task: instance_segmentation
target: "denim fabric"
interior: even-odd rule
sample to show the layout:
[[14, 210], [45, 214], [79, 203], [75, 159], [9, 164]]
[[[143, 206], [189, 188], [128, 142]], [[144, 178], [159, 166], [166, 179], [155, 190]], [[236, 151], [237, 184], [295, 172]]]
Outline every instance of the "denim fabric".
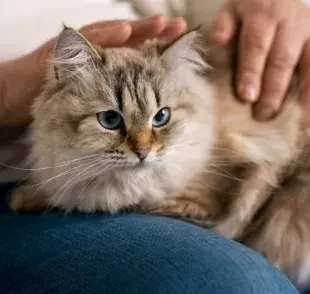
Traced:
[[4, 201], [5, 187], [2, 191], [0, 210], [0, 293], [149, 293], [167, 294], [174, 293], [207, 293], [218, 294], [222, 293], [259, 294], [285, 294], [298, 292], [282, 274], [259, 255], [235, 242], [224, 239], [207, 230], [177, 220], [161, 217], [131, 214], [110, 216], [101, 214], [91, 215], [82, 215], [78, 214], [66, 215], [60, 212], [11, 214]]

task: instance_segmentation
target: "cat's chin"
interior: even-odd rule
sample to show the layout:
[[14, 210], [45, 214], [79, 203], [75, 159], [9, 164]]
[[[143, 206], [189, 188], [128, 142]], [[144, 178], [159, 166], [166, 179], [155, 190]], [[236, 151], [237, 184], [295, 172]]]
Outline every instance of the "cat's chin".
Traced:
[[135, 162], [127, 166], [128, 169], [134, 170], [138, 170], [142, 169], [151, 168], [153, 166], [152, 162], [146, 161], [138, 161], [136, 162]]
[[144, 160], [134, 159], [129, 159], [122, 162], [118, 162], [118, 164], [115, 168], [123, 170], [137, 170], [141, 169], [154, 168], [156, 165], [157, 167], [159, 163], [164, 161], [164, 159], [159, 157], [155, 157], [157, 158], [152, 158]]
[[137, 161], [128, 162], [120, 163], [116, 166], [114, 168], [119, 170], [128, 171], [138, 171], [142, 169], [144, 170], [145, 169], [149, 168], [154, 167], [154, 163], [149, 161], [141, 161], [137, 160]]

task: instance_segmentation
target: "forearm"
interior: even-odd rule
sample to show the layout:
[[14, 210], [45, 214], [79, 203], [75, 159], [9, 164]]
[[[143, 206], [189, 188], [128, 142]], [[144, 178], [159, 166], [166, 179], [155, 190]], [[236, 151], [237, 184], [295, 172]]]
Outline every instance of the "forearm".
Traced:
[[44, 81], [44, 77], [46, 66], [46, 58], [51, 47], [45, 45], [25, 56], [0, 64], [0, 125], [23, 124], [29, 121], [30, 106], [34, 97], [40, 94]]

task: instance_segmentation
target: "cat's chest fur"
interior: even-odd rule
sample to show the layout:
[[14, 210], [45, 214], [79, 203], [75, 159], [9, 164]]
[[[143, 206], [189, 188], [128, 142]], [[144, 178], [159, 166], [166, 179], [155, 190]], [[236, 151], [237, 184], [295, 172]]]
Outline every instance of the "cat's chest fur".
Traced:
[[[64, 165], [62, 168], [62, 163], [56, 163], [51, 157], [39, 156], [41, 147], [38, 148], [32, 158], [33, 166], [39, 170], [39, 172], [35, 172], [32, 176], [36, 184], [32, 189], [35, 194], [41, 194], [46, 200], [46, 205], [50, 208], [57, 207], [69, 211], [77, 209], [85, 212], [104, 211], [114, 212], [140, 204], [146, 205], [160, 201], [175, 191], [179, 191], [186, 187], [192, 180], [198, 177], [200, 172], [204, 169], [203, 161], [198, 160], [193, 157], [186, 162], [174, 165], [167, 163], [156, 168], [151, 166], [145, 167], [138, 167], [135, 169], [127, 169], [121, 168], [110, 170], [104, 173], [97, 169], [95, 164], [89, 164], [89, 160], [82, 161], [72, 166]], [[58, 168], [50, 169], [45, 169], [41, 167], [58, 166]]]

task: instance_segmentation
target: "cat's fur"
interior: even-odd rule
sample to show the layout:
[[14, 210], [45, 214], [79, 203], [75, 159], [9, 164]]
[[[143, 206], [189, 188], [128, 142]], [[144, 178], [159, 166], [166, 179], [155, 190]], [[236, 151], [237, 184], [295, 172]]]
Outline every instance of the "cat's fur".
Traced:
[[[250, 105], [243, 104], [236, 99], [231, 85], [233, 76], [233, 50], [199, 44], [207, 49], [203, 55], [196, 45], [199, 38], [195, 29], [169, 45], [147, 44], [140, 50], [126, 48], [106, 49], [92, 47], [80, 34], [66, 27], [59, 38], [55, 48], [55, 58], [50, 70], [44, 92], [35, 101], [33, 108], [33, 122], [30, 136], [32, 149], [29, 160], [33, 172], [27, 183], [14, 191], [9, 202], [13, 210], [25, 210], [60, 208], [69, 211], [75, 209], [86, 212], [103, 211], [117, 212], [122, 209], [138, 206], [151, 212], [188, 218], [205, 226], [210, 226], [223, 235], [240, 239], [266, 256], [293, 279], [297, 286], [303, 285], [309, 278], [310, 223], [306, 212], [310, 202], [308, 198], [307, 164], [300, 166], [299, 160], [306, 164], [303, 155], [307, 160], [308, 124], [303, 122], [298, 104], [298, 89], [292, 84], [283, 111], [273, 120], [267, 123], [258, 123], [252, 119]], [[121, 113], [125, 122], [125, 129], [113, 131], [105, 129], [98, 122], [97, 113], [112, 109]], [[171, 118], [167, 125], [160, 128], [152, 127], [151, 122], [156, 113], [163, 107], [171, 108]], [[247, 231], [258, 211], [269, 200], [264, 216], [257, 219], [257, 232]], [[142, 164], [134, 151], [138, 149], [152, 149]], [[284, 179], [288, 179], [277, 194], [272, 193]]]
[[[309, 155], [309, 140], [306, 134], [300, 138], [300, 146], [296, 149], [299, 154], [284, 168], [280, 167], [282, 180], [277, 181], [282, 183], [281, 188], [276, 191], [272, 189], [272, 193], [261, 194], [256, 198], [255, 190], [258, 186], [260, 191], [264, 184], [264, 180], [255, 179], [243, 182], [244, 185], [249, 186], [253, 185], [254, 190], [244, 193], [243, 199], [240, 195], [242, 185], [234, 185], [231, 189], [238, 195], [229, 207], [228, 216], [214, 229], [228, 237], [239, 237], [241, 241], [255, 250], [263, 254], [273, 263], [288, 275], [299, 289], [310, 284], [310, 262], [309, 258], [310, 244], [310, 221], [309, 217], [310, 205], [309, 195], [310, 191]], [[141, 15], [148, 16], [154, 13], [162, 12], [170, 17], [182, 16], [186, 18], [190, 28], [200, 24], [204, 24], [203, 31], [206, 39], [211, 27], [214, 16], [225, 0], [181, 0], [177, 1], [162, 0], [156, 10], [151, 10], [150, 0], [129, 0]], [[165, 211], [162, 207], [158, 212], [182, 215], [182, 209], [175, 203], [172, 210], [167, 207]], [[224, 96], [229, 87], [227, 80], [223, 83], [223, 88], [218, 88], [220, 96]], [[251, 221], [246, 230], [241, 230], [246, 227], [239, 224], [247, 224], [246, 219]], [[213, 183], [217, 189], [223, 184], [219, 179], [220, 183]], [[236, 120], [236, 127], [242, 126], [241, 121]], [[309, 122], [304, 121], [305, 128], [309, 127]], [[262, 146], [267, 147], [266, 142], [261, 141]], [[264, 203], [263, 207], [257, 212], [257, 208]], [[292, 95], [298, 98], [299, 92]], [[238, 113], [232, 113], [227, 116], [234, 116]], [[253, 132], [258, 128], [254, 125], [249, 128], [254, 127]], [[268, 168], [262, 173], [267, 172], [265, 176], [269, 173]], [[257, 150], [253, 149], [254, 153], [258, 154]], [[249, 119], [245, 124], [250, 123], [251, 119]], [[218, 75], [223, 77], [223, 72]], [[182, 201], [175, 201], [181, 203], [182, 208]], [[223, 115], [228, 113], [223, 111]], [[263, 152], [263, 156], [268, 155]], [[256, 215], [253, 219], [254, 211]], [[272, 140], [271, 144], [276, 143]], [[244, 175], [241, 176], [244, 181]]]

